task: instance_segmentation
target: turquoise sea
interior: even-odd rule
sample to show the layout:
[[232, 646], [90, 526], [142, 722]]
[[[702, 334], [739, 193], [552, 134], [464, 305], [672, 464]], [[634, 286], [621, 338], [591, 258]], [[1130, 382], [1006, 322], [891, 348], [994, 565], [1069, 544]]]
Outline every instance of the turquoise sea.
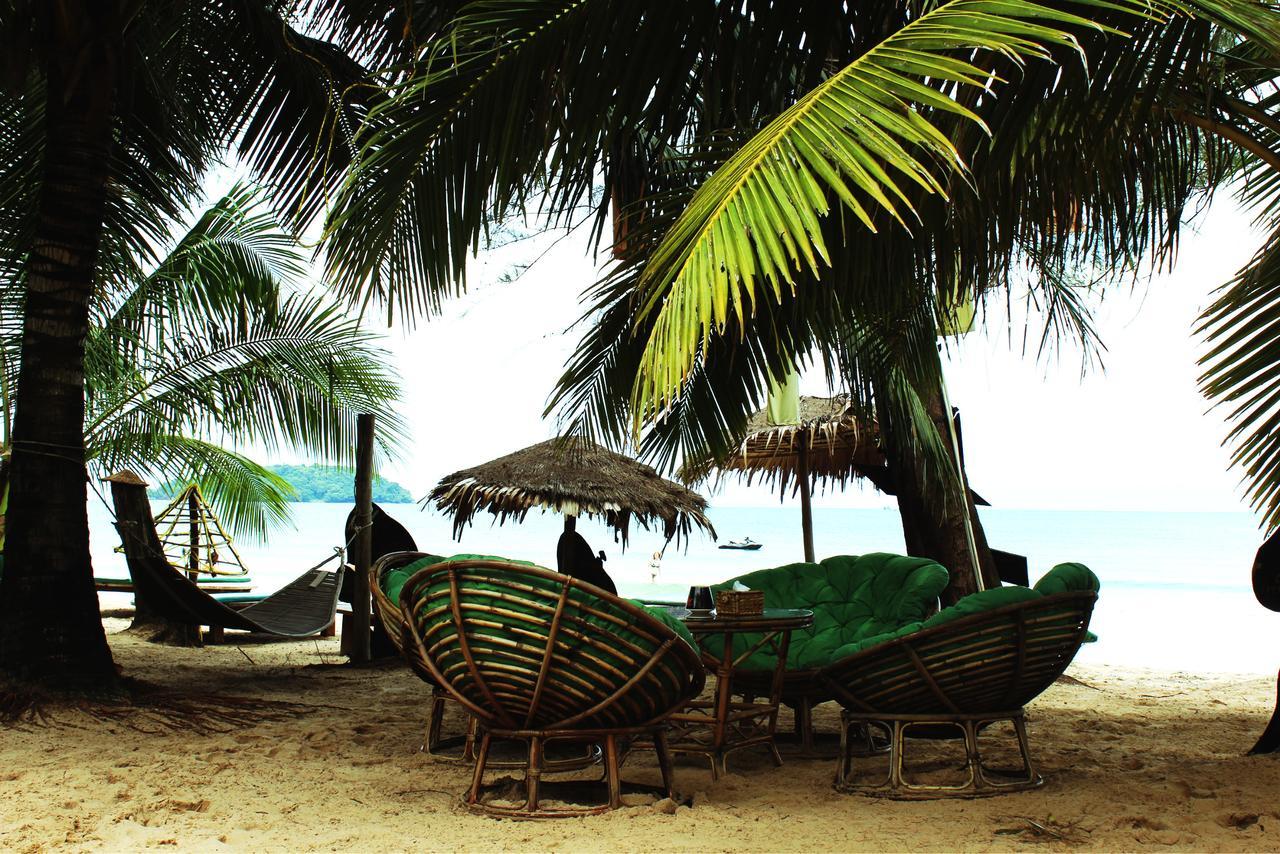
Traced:
[[[1090, 663], [1200, 672], [1274, 673], [1280, 664], [1280, 615], [1258, 606], [1249, 587], [1252, 559], [1262, 537], [1251, 514], [981, 509], [989, 541], [997, 548], [1028, 555], [1033, 581], [1059, 561], [1080, 561], [1094, 569], [1104, 584], [1092, 626], [1101, 639], [1085, 648], [1080, 659]], [[697, 533], [690, 544], [669, 545], [655, 568], [654, 553], [662, 548], [661, 534], [634, 530], [625, 553], [603, 525], [583, 520], [578, 527], [594, 548], [607, 551], [606, 567], [625, 595], [651, 599], [682, 599], [690, 584], [709, 583], [756, 569], [798, 560], [802, 554], [798, 510], [791, 506], [714, 508], [710, 515], [722, 541], [749, 536], [765, 545], [756, 552], [719, 550], [713, 542]], [[552, 566], [562, 522], [558, 515], [532, 513], [523, 524], [495, 527], [483, 521], [464, 531], [461, 542], [454, 542], [449, 520], [406, 503], [384, 507], [412, 532], [421, 550], [439, 553], [475, 552], [517, 557]], [[349, 505], [295, 504], [292, 528], [275, 532], [267, 545], [239, 541], [237, 547], [262, 593], [273, 591], [342, 545], [342, 532]], [[815, 508], [815, 538], [818, 556], [904, 550], [896, 510]], [[108, 510], [95, 499], [89, 506], [97, 575], [127, 575]], [[103, 607], [119, 607], [131, 601], [127, 594], [102, 594]]]

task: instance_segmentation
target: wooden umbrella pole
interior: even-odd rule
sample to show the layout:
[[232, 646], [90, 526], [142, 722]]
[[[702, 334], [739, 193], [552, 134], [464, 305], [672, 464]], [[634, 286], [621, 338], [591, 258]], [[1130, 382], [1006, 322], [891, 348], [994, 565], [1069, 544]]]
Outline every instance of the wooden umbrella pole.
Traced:
[[801, 429], [798, 434], [797, 473], [801, 504], [804, 559], [809, 563], [816, 562], [813, 534], [813, 527], [811, 501], [811, 489], [809, 469], [809, 437], [807, 429]]
[[355, 477], [356, 523], [357, 534], [355, 544], [355, 571], [353, 581], [351, 638], [344, 637], [344, 648], [352, 663], [365, 663], [371, 659], [371, 600], [367, 573], [372, 562], [372, 489], [375, 418], [373, 414], [359, 414], [357, 421], [357, 453]]
[[188, 574], [193, 583], [197, 580], [199, 572], [199, 560], [200, 540], [199, 517], [200, 511], [196, 491], [193, 487], [188, 494], [188, 502], [190, 547], [188, 561]]

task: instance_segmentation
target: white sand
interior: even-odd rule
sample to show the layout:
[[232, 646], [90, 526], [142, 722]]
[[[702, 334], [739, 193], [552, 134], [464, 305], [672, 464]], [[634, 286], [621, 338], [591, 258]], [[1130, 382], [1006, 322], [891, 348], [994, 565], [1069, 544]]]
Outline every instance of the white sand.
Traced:
[[[980, 800], [900, 802], [840, 794], [831, 789], [833, 762], [793, 760], [776, 769], [759, 753], [735, 754], [728, 777], [712, 784], [703, 765], [678, 764], [676, 786], [696, 804], [666, 816], [643, 804], [602, 816], [547, 822], [499, 821], [470, 814], [459, 804], [469, 770], [418, 753], [427, 707], [427, 688], [399, 665], [354, 669], [341, 665], [336, 639], [262, 643], [232, 634], [228, 645], [198, 649], [161, 648], [113, 633], [112, 648], [128, 674], [178, 690], [301, 703], [307, 707], [296, 720], [261, 723], [229, 733], [149, 732], [146, 718], [125, 722], [62, 712], [62, 726], [0, 730], [0, 851], [129, 850], [163, 846], [199, 850], [619, 850], [654, 851], [1122, 849], [1278, 850], [1280, 840], [1280, 758], [1244, 756], [1270, 715], [1275, 681], [1269, 677], [1156, 672], [1091, 666], [1073, 668], [1070, 674], [1094, 687], [1059, 683], [1029, 708], [1033, 756], [1049, 781], [1039, 790]], [[650, 754], [627, 763], [633, 777], [657, 781]], [[834, 731], [835, 706], [825, 706], [818, 716], [819, 727]], [[124, 621], [108, 620], [109, 631], [121, 630]]]

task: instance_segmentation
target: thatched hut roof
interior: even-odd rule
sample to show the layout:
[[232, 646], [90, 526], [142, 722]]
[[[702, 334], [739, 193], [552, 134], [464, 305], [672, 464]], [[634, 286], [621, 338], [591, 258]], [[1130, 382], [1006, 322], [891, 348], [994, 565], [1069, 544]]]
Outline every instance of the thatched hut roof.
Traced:
[[874, 421], [859, 418], [850, 405], [846, 395], [832, 397], [800, 396], [798, 423], [778, 425], [770, 423], [767, 408], [754, 413], [749, 420], [746, 435], [736, 452], [714, 465], [722, 472], [736, 472], [746, 477], [749, 484], [755, 478], [778, 483], [784, 493], [789, 483], [794, 483], [799, 457], [799, 443], [803, 437], [808, 443], [808, 461], [811, 478], [815, 481], [829, 481], [842, 485], [855, 476], [869, 476], [877, 483], [887, 464], [879, 443], [878, 428]]
[[552, 439], [443, 478], [425, 501], [452, 515], [455, 538], [479, 511], [489, 511], [500, 525], [509, 517], [521, 522], [530, 509], [537, 508], [577, 516], [582, 515], [601, 518], [616, 531], [615, 535], [625, 546], [632, 517], [646, 529], [659, 524], [666, 539], [687, 539], [694, 525], [715, 537], [714, 529], [706, 516], [707, 502], [701, 495], [658, 475], [654, 468], [590, 442], [566, 439]]

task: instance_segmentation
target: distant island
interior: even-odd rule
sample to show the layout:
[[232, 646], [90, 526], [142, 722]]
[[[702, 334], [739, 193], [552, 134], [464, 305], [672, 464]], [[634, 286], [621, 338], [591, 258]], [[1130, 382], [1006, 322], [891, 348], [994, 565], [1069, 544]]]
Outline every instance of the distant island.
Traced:
[[[270, 470], [290, 483], [297, 493], [293, 500], [297, 502], [354, 503], [354, 474], [352, 469], [313, 464], [309, 465], [283, 465], [269, 466]], [[384, 504], [411, 503], [413, 499], [408, 490], [398, 483], [377, 477], [373, 487], [373, 501]], [[181, 488], [182, 484], [170, 484], [150, 489], [150, 496], [155, 499], [169, 499]]]

